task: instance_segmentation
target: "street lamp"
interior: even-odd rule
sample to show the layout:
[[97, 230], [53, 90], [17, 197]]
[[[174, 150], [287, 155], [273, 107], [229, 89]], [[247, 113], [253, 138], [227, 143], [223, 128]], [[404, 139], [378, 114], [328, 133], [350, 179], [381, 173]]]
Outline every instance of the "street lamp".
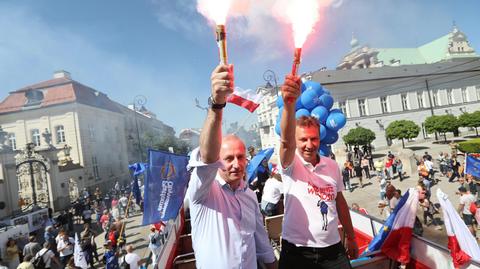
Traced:
[[[263, 78], [265, 82], [266, 80], [266, 86], [265, 84], [264, 89], [270, 90], [274, 89], [276, 93], [277, 97], [278, 95], [278, 88], [277, 77], [273, 70], [267, 69], [263, 74]], [[272, 82], [274, 83], [272, 86]]]
[[135, 117], [135, 121], [137, 136], [138, 144], [139, 158], [139, 162], [143, 162], [143, 156], [142, 151], [143, 153], [143, 148], [142, 143], [140, 138], [140, 134], [137, 116], [137, 108], [138, 106], [139, 110], [146, 104], [147, 100], [148, 99], [144, 96], [142, 95], [138, 95], [134, 97], [133, 104], [133, 109]]

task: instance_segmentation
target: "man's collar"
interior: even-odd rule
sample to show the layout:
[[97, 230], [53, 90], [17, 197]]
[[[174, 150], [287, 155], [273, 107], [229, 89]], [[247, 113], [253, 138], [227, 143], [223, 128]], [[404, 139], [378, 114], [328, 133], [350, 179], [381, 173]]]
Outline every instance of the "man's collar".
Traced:
[[317, 164], [314, 167], [311, 163], [304, 160], [303, 155], [302, 157], [298, 150], [295, 150], [295, 153], [299, 158], [304, 166], [307, 166], [312, 168], [321, 167], [324, 165], [324, 162], [320, 161], [322, 160], [322, 156], [321, 156], [317, 153], [318, 160], [319, 160]]
[[215, 179], [219, 182], [221, 187], [224, 188], [226, 188], [232, 191], [232, 192], [239, 191], [245, 191], [248, 187], [248, 186], [244, 180], [241, 180], [239, 185], [236, 190], [233, 190], [229, 184], [222, 178], [218, 172]]

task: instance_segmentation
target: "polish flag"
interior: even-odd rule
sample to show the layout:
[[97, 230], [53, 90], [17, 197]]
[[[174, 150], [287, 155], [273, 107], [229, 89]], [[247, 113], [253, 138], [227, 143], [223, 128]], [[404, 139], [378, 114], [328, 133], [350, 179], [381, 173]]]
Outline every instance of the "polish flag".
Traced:
[[381, 246], [381, 250], [386, 256], [403, 264], [407, 264], [410, 260], [410, 246], [413, 228], [415, 220], [418, 203], [418, 191], [411, 187], [408, 192], [403, 195], [408, 197], [402, 197], [402, 200], [406, 198], [405, 203], [399, 203], [394, 210], [396, 214], [392, 224], [390, 232]]
[[244, 90], [240, 88], [236, 87], [238, 88], [235, 88], [233, 94], [232, 94], [228, 97], [227, 102], [235, 104], [239, 106], [243, 107], [252, 113], [257, 109], [264, 97], [262, 94], [258, 94], [254, 91], [250, 89]]
[[443, 216], [448, 239], [448, 247], [450, 250], [453, 263], [456, 269], [469, 262], [472, 258], [480, 262], [480, 248], [472, 234], [470, 232], [468, 228], [449, 200], [447, 194], [443, 193], [441, 189], [437, 189], [437, 197], [442, 209]]

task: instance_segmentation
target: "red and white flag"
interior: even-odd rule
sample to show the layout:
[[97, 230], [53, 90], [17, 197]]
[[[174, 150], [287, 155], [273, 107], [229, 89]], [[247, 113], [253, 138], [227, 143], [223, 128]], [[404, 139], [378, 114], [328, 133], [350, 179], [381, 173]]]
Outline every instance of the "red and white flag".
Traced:
[[381, 250], [385, 255], [403, 264], [407, 264], [410, 260], [410, 246], [417, 209], [418, 203], [418, 191], [411, 187], [405, 195], [409, 194], [408, 197], [404, 204], [399, 204], [395, 210], [397, 210], [390, 232], [382, 245]]
[[244, 90], [240, 88], [236, 87], [238, 88], [235, 88], [233, 94], [232, 94], [228, 97], [227, 102], [235, 104], [244, 108], [253, 113], [258, 107], [263, 99], [264, 97], [263, 95], [254, 91], [250, 89]]
[[443, 193], [441, 189], [437, 189], [437, 197], [442, 209], [446, 231], [448, 238], [448, 247], [451, 253], [453, 263], [456, 269], [457, 268], [464, 264], [469, 262], [472, 258], [480, 262], [480, 248], [472, 234], [470, 232], [468, 228], [449, 200], [447, 194]]

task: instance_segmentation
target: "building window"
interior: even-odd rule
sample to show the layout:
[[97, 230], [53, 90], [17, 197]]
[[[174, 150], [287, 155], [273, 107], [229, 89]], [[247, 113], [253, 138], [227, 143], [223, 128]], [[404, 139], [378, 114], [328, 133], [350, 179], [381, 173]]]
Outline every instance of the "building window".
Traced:
[[404, 111], [409, 110], [408, 101], [407, 94], [401, 94], [402, 108]]
[[387, 96], [382, 96], [384, 97], [380, 97], [380, 98], [382, 113], [389, 113], [387, 98]]
[[62, 125], [60, 125], [55, 127], [56, 133], [56, 140], [57, 144], [61, 143], [65, 143], [66, 142], [65, 135], [64, 126]]
[[418, 104], [419, 108], [423, 108], [425, 107], [424, 105], [423, 96], [423, 92], [417, 92], [417, 96]]
[[346, 101], [341, 101], [343, 102], [339, 102], [339, 107], [342, 112], [345, 116], [347, 116]]
[[39, 129], [33, 129], [31, 130], [31, 134], [32, 144], [33, 142], [35, 146], [40, 146], [41, 141]]
[[453, 96], [452, 89], [447, 89], [447, 104], [449, 105], [453, 104]]
[[433, 106], [435, 107], [440, 105], [438, 101], [438, 91], [434, 91], [432, 92]]
[[464, 103], [468, 102], [468, 96], [467, 89], [465, 88], [461, 88], [462, 98], [462, 102]]
[[88, 125], [88, 129], [89, 135], [91, 141], [95, 141], [95, 131], [94, 126], [90, 125]]
[[358, 107], [360, 116], [366, 116], [367, 114], [366, 112], [366, 108], [365, 99], [358, 99]]
[[97, 180], [101, 179], [99, 177], [98, 165], [96, 156], [92, 156], [92, 164], [94, 176], [95, 179]]
[[17, 148], [16, 142], [16, 138], [15, 133], [9, 133], [8, 136], [9, 144], [12, 149], [12, 150], [16, 150]]

